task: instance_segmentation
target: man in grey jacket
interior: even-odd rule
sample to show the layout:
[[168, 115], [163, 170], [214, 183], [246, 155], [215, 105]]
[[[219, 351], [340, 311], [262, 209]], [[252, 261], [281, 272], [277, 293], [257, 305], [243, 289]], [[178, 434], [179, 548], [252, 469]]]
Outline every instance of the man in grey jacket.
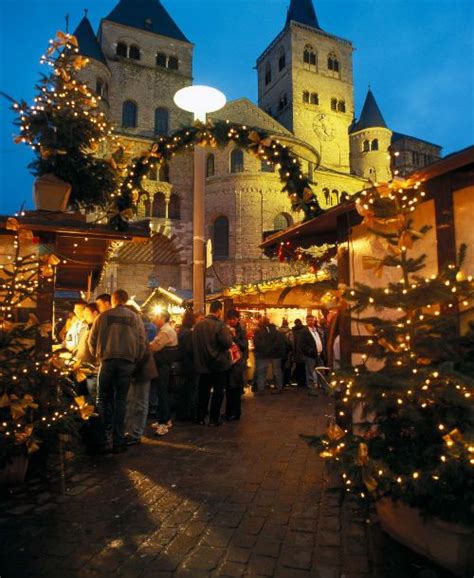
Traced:
[[100, 363], [98, 379], [97, 408], [102, 421], [104, 438], [103, 443], [103, 453], [120, 453], [126, 450], [124, 431], [124, 425], [126, 409], [126, 401], [132, 375], [137, 361], [143, 358], [146, 346], [146, 340], [144, 326], [138, 315], [125, 306], [128, 300], [128, 293], [123, 290], [116, 290], [112, 296], [112, 308], [100, 314], [93, 324], [88, 341], [90, 351]]

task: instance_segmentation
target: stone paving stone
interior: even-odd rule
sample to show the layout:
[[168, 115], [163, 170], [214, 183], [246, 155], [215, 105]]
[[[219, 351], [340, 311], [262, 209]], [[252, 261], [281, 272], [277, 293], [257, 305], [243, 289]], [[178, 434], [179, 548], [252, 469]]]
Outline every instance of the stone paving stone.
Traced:
[[320, 566], [317, 563], [316, 568], [312, 568], [312, 578], [340, 578], [341, 574], [339, 568]]
[[278, 558], [280, 552], [281, 544], [282, 543], [278, 542], [267, 540], [264, 536], [260, 536], [251, 552], [257, 555], [266, 556], [274, 558]]
[[275, 560], [272, 558], [264, 556], [254, 555], [252, 554], [249, 561], [248, 570], [249, 575], [264, 576], [273, 576], [275, 568]]
[[239, 531], [249, 534], [259, 534], [265, 522], [265, 518], [261, 517], [245, 517], [239, 527]]
[[213, 548], [206, 546], [199, 546], [186, 561], [186, 565], [189, 569], [206, 570], [210, 571], [217, 567], [218, 564], [224, 553], [224, 549], [218, 548]]
[[237, 562], [241, 564], [246, 564], [250, 558], [251, 550], [246, 548], [243, 548], [235, 546], [229, 546], [226, 550], [225, 557], [226, 561], [233, 562]]
[[203, 545], [214, 547], [225, 548], [229, 543], [234, 533], [233, 529], [226, 528], [222, 528], [210, 527], [208, 529], [203, 537], [202, 542]]
[[310, 549], [305, 549], [289, 547], [284, 547], [282, 553], [280, 564], [286, 567], [297, 569], [306, 570], [310, 570], [311, 566], [311, 559], [312, 557]]
[[218, 569], [218, 576], [224, 578], [241, 578], [246, 570], [246, 565], [244, 564], [233, 562], [226, 562]]
[[234, 535], [231, 542], [232, 545], [237, 547], [244, 548], [252, 548], [257, 540], [257, 536], [253, 534], [246, 534], [238, 530]]

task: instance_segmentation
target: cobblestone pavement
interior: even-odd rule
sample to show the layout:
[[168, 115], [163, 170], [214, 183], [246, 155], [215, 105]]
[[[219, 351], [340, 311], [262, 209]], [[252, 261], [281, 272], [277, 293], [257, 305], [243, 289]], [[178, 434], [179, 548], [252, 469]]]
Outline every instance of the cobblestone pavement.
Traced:
[[233, 578], [261, 576], [281, 578], [365, 578], [382, 575], [370, 569], [367, 530], [363, 513], [350, 501], [341, 506], [341, 491], [328, 489], [323, 461], [299, 434], [322, 434], [333, 407], [327, 397], [309, 397], [302, 391], [290, 390], [281, 395], [245, 396], [243, 403], [244, 419], [216, 428], [178, 423], [165, 438], [149, 437], [142, 445], [133, 447], [123, 455], [87, 459], [67, 481], [65, 495], [33, 485], [2, 503], [0, 518], [3, 534], [0, 578], [33, 577], [86, 578], [116, 576], [127, 578]]

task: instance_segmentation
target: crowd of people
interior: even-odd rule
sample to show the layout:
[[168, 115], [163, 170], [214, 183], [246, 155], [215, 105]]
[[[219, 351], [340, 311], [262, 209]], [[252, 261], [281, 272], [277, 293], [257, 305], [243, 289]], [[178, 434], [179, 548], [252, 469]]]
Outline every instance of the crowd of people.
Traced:
[[[326, 334], [324, 326], [311, 315], [306, 316], [306, 325], [297, 319], [292, 329], [284, 319], [281, 327], [276, 327], [267, 316], [258, 315], [256, 329], [250, 334], [244, 326], [239, 311], [232, 309], [225, 313], [220, 301], [211, 302], [208, 315], [196, 314], [187, 309], [177, 327], [167, 311], [160, 311], [151, 320], [129, 301], [128, 293], [118, 289], [112, 295], [102, 294], [93, 303], [75, 302], [73, 320], [65, 329], [64, 344], [73, 354], [77, 367], [88, 367], [87, 392], [96, 404], [98, 415], [97, 451], [101, 453], [122, 453], [128, 446], [140, 443], [150, 417], [156, 420], [150, 425], [157, 436], [165, 436], [173, 426], [173, 419], [216, 427], [227, 421], [241, 420], [241, 396], [248, 381], [249, 337], [252, 341], [256, 364], [251, 387], [257, 396], [268, 391], [280, 395], [287, 386], [307, 387], [309, 395], [317, 395], [319, 386], [315, 367], [325, 364]], [[179, 375], [178, 400], [172, 405], [170, 396], [171, 382]], [[268, 389], [268, 377], [270, 368], [274, 387]]]

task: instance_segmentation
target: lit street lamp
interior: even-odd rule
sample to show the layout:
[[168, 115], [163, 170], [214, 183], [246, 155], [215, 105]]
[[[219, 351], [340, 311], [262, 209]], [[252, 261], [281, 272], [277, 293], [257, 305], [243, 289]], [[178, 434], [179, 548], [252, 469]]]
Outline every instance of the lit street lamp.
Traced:
[[[205, 209], [205, 152], [203, 146], [195, 145], [194, 150], [194, 173], [193, 196], [193, 303], [195, 312], [205, 311], [205, 229], [204, 225]], [[194, 113], [194, 119], [206, 123], [206, 113], [213, 112], [221, 109], [226, 103], [225, 95], [218, 90], [207, 86], [195, 85], [178, 90], [174, 97], [175, 104], [183, 110]]]

